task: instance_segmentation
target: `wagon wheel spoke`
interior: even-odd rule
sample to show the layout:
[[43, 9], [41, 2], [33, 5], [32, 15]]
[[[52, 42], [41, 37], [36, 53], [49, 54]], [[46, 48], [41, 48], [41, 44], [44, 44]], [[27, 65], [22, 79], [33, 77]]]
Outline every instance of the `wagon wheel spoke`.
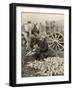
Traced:
[[61, 48], [60, 51], [64, 51], [64, 48]]
[[63, 41], [59, 41], [59, 45], [60, 44], [64, 46], [64, 42]]
[[60, 51], [65, 48], [60, 44], [59, 43]]
[[57, 47], [56, 45], [58, 52], [60, 49], [60, 48], [57, 42]]
[[55, 47], [56, 52], [58, 49], [57, 44]]
[[60, 35], [57, 33], [56, 32], [57, 38], [58, 39]]
[[49, 37], [47, 40], [48, 44], [49, 43], [53, 42], [53, 38], [54, 37], [50, 36]]
[[63, 47], [59, 42], [58, 44], [62, 47]]
[[50, 42], [47, 43], [50, 44], [50, 45], [54, 43], [50, 41]]
[[49, 44], [50, 47], [54, 46], [53, 45], [53, 43]]
[[64, 46], [64, 43], [60, 43], [60, 45]]
[[57, 51], [58, 50], [57, 45], [57, 43], [55, 43], [53, 47], [53, 49]]
[[52, 36], [53, 40], [55, 38], [53, 34]]
[[57, 38], [58, 37], [57, 33], [53, 33], [54, 38]]
[[54, 33], [52, 35], [55, 39], [55, 33]]
[[61, 40], [59, 41], [63, 40], [63, 38], [60, 34], [58, 40]]
[[49, 42], [53, 42], [54, 41], [50, 39], [46, 40]]
[[49, 40], [49, 38], [47, 42], [50, 43], [50, 42], [53, 43], [53, 40]]
[[59, 33], [58, 36], [58, 40], [60, 36], [60, 35]]
[[55, 48], [55, 44], [52, 44], [51, 48], [52, 46], [53, 50]]
[[59, 45], [57, 43], [57, 50], [59, 50]]
[[54, 48], [57, 52], [60, 48], [58, 44], [57, 44], [55, 44], [55, 48]]
[[64, 51], [64, 48], [61, 48], [63, 49], [59, 49], [62, 51]]
[[57, 50], [59, 50], [59, 46], [57, 44], [56, 48], [57, 46]]
[[64, 43], [64, 41], [59, 41], [59, 43]]
[[54, 40], [55, 36], [54, 32], [53, 34], [51, 34], [52, 39]]
[[63, 41], [63, 38], [60, 38], [59, 41]]
[[53, 47], [53, 43], [48, 45], [51, 47], [52, 45]]
[[53, 40], [54, 38], [51, 34], [49, 37], [50, 40]]

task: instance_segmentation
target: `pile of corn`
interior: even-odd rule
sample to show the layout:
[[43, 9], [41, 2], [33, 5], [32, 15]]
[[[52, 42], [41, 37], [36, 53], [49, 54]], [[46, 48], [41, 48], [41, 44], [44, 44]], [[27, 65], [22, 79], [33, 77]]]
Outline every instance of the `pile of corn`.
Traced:
[[43, 60], [38, 61], [36, 60], [32, 62], [29, 62], [27, 65], [32, 68], [36, 70], [37, 70], [39, 71], [35, 74], [38, 76], [38, 75], [41, 76], [53, 76], [60, 75], [64, 75], [64, 58], [56, 57], [49, 57], [47, 58], [42, 61]]

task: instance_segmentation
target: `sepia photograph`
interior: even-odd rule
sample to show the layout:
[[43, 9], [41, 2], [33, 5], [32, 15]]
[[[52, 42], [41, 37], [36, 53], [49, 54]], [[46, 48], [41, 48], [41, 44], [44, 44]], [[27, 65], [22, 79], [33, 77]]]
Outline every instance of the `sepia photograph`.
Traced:
[[64, 14], [54, 13], [42, 13], [26, 12], [22, 12], [21, 15], [21, 76], [24, 77], [35, 77], [50, 76], [48, 77], [53, 76], [63, 76], [64, 74]]

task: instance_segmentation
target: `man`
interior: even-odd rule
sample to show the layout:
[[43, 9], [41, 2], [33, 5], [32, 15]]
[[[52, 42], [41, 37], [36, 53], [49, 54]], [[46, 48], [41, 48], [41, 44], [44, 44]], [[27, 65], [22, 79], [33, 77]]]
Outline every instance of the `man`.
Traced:
[[36, 49], [35, 53], [36, 51], [35, 56], [35, 58], [41, 60], [39, 59], [44, 60], [44, 58], [47, 58], [49, 53], [48, 50], [48, 44], [45, 37], [43, 36], [42, 36], [39, 41], [38, 44], [38, 49]]
[[23, 25], [22, 31], [27, 42], [26, 46], [27, 44], [27, 47], [25, 48], [30, 49], [31, 36], [31, 31], [33, 27], [33, 23], [30, 22], [32, 21], [28, 21], [27, 23]]

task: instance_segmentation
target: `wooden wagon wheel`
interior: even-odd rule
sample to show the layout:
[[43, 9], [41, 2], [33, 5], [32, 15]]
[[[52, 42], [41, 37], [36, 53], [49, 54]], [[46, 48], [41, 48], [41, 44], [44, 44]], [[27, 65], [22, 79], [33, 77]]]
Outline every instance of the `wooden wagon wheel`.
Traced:
[[58, 52], [63, 52], [64, 50], [64, 39], [62, 34], [58, 32], [54, 32], [50, 34], [47, 38], [48, 39], [47, 42], [48, 40], [48, 45], [53, 51]]

